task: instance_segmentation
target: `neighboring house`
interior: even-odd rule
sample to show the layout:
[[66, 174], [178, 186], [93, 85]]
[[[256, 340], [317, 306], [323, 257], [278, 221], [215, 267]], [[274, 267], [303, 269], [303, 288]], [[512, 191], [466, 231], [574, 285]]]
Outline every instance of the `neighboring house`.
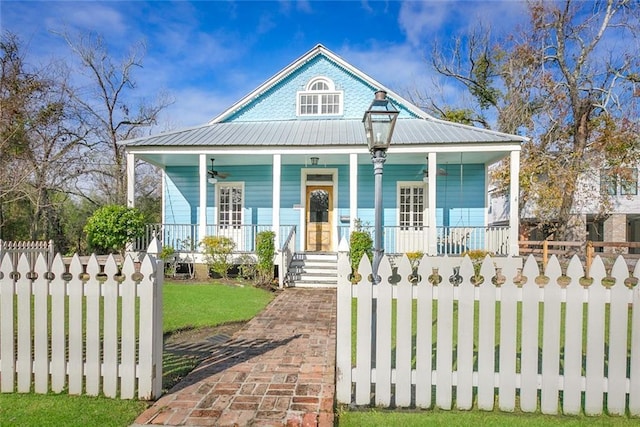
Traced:
[[[587, 225], [587, 239], [594, 241], [625, 242], [640, 242], [640, 196], [638, 192], [638, 167], [622, 169], [619, 174], [613, 174], [605, 170], [600, 170], [591, 174], [592, 180], [598, 179], [596, 185], [600, 193], [607, 202], [607, 214], [603, 216], [598, 214], [602, 209], [602, 202], [596, 203], [589, 203], [582, 209], [581, 213], [585, 218]], [[634, 253], [640, 253], [639, 248], [633, 248], [628, 251]]]
[[[590, 240], [596, 242], [640, 242], [640, 196], [638, 192], [638, 167], [624, 168], [617, 174], [602, 168], [597, 168], [598, 160], [593, 160], [591, 169], [579, 177], [578, 184], [578, 189], [572, 211], [574, 215], [574, 223], [583, 228], [580, 232], [582, 241]], [[520, 220], [525, 236], [525, 240], [543, 240], [549, 237], [545, 230], [536, 228], [539, 222], [535, 214], [535, 206], [530, 205], [520, 215]], [[508, 223], [510, 206], [506, 198], [497, 193], [490, 196], [489, 219], [489, 225], [503, 225]], [[640, 253], [639, 248], [630, 248], [629, 253]], [[611, 249], [617, 251], [628, 252], [625, 248]]]
[[[256, 232], [267, 229], [275, 231], [277, 248], [283, 256], [278, 262], [283, 271], [293, 259], [310, 252], [335, 253], [342, 239], [348, 239], [357, 222], [367, 227], [374, 223], [374, 175], [362, 120], [377, 90], [384, 90], [395, 107], [400, 111], [384, 168], [383, 187], [384, 248], [387, 253], [418, 251], [431, 255], [458, 253], [468, 249], [487, 250], [499, 255], [518, 255], [518, 213], [512, 211], [505, 226], [488, 227], [488, 165], [510, 157], [512, 176], [518, 177], [520, 145], [526, 138], [438, 120], [354, 67], [321, 45], [317, 45], [211, 121], [202, 126], [125, 141], [128, 159], [129, 204], [134, 205], [134, 163], [137, 158], [158, 166], [163, 172], [163, 223], [156, 226], [165, 243], [180, 249], [178, 242], [186, 238], [198, 243], [205, 235], [225, 235], [234, 239], [238, 251], [253, 252]], [[512, 178], [511, 193], [517, 206], [518, 180]]]

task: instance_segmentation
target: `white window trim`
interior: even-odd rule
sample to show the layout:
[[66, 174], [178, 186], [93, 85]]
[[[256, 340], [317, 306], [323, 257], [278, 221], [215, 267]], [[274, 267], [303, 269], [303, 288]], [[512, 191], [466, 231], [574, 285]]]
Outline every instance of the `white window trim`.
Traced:
[[[344, 107], [343, 109], [344, 95], [344, 91], [339, 90], [335, 90], [335, 84], [330, 78], [320, 76], [322, 77], [316, 77], [310, 80], [305, 87], [305, 90], [296, 92], [296, 115], [299, 117], [320, 117], [339, 116], [343, 115]], [[318, 95], [318, 113], [314, 114], [301, 114], [301, 104], [300, 100], [302, 95]], [[322, 102], [321, 104], [322, 95], [338, 95], [338, 112], [327, 114], [321, 113]], [[326, 91], [309, 90], [310, 87], [319, 81], [325, 82], [330, 89]]]
[[245, 182], [223, 181], [225, 182], [218, 181], [215, 185], [215, 204], [214, 221], [218, 229], [222, 228], [221, 227], [219, 213], [220, 215], [220, 187], [233, 187], [240, 188], [242, 192], [241, 206], [240, 210], [241, 212], [240, 225], [244, 225], [245, 209], [245, 199], [246, 195], [245, 190]]
[[400, 199], [401, 193], [400, 191], [401, 187], [414, 187], [412, 188], [420, 187], [424, 189], [423, 196], [423, 222], [422, 227], [429, 227], [429, 221], [428, 212], [429, 208], [428, 189], [428, 184], [422, 181], [397, 181], [396, 192], [396, 197], [397, 225], [400, 226], [401, 220], [400, 216], [401, 214], [401, 203]]

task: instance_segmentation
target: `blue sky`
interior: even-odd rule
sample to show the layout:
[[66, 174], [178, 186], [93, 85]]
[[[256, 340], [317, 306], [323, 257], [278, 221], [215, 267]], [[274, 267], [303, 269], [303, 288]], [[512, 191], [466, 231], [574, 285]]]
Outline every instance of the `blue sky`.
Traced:
[[447, 44], [456, 35], [464, 32], [481, 21], [496, 33], [509, 31], [526, 17], [526, 3], [517, 0], [453, 1], [292, 1], [103, 1], [24, 1], [2, 0], [0, 4], [0, 23], [2, 28], [18, 35], [26, 46], [29, 60], [35, 65], [47, 63], [53, 57], [70, 58], [69, 50], [59, 33], [66, 32], [73, 35], [90, 31], [103, 35], [113, 57], [121, 57], [134, 42], [143, 40], [147, 45], [143, 66], [134, 76], [138, 84], [135, 95], [150, 100], [161, 90], [167, 91], [176, 100], [161, 116], [160, 128], [178, 128], [203, 124], [228, 107], [320, 42], [350, 63], [404, 96], [411, 90], [431, 91], [442, 90], [450, 95], [455, 94], [456, 88], [434, 85], [434, 74], [429, 65], [428, 58], [434, 41]]

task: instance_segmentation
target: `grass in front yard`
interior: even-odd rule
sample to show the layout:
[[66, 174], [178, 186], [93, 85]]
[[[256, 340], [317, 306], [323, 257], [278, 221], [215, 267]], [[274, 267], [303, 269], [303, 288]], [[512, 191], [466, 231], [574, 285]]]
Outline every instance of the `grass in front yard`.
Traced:
[[0, 425], [7, 426], [65, 426], [69, 427], [102, 426], [129, 426], [133, 421], [147, 406], [146, 402], [131, 400], [120, 400], [101, 397], [71, 396], [64, 394], [50, 394], [46, 395], [32, 394], [10, 394], [2, 393], [0, 397]]
[[[238, 321], [249, 320], [262, 310], [274, 297], [272, 293], [249, 285], [243, 286], [216, 284], [212, 282], [199, 284], [166, 281], [163, 288], [163, 330], [164, 334], [182, 330], [219, 325]], [[41, 426], [129, 426], [147, 406], [147, 402], [132, 400], [111, 399], [102, 397], [72, 396], [65, 394], [52, 394], [44, 395], [34, 394], [0, 393], [0, 425]], [[164, 386], [168, 388], [192, 369], [199, 362], [195, 358], [179, 358], [165, 354], [163, 360]]]
[[560, 425], [568, 427], [575, 426], [639, 426], [640, 419], [636, 418], [605, 416], [594, 417], [580, 416], [544, 415], [537, 413], [507, 413], [496, 411], [491, 412], [478, 410], [468, 411], [446, 411], [445, 410], [406, 411], [367, 410], [359, 411], [339, 412], [337, 426], [342, 427], [381, 427], [394, 426], [411, 427], [434, 426], [484, 426], [547, 426]]
[[163, 317], [163, 332], [168, 333], [186, 329], [208, 326], [213, 326], [238, 321], [249, 320], [264, 308], [273, 299], [273, 294], [264, 290], [248, 285], [230, 285], [206, 283], [198, 284], [191, 284], [167, 281], [164, 285], [163, 292]]

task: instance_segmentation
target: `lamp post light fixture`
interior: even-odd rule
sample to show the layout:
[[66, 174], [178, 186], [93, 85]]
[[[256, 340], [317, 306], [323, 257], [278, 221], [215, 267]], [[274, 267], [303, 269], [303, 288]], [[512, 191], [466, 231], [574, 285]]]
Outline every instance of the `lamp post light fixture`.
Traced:
[[374, 170], [374, 208], [375, 212], [374, 229], [374, 257], [372, 265], [372, 279], [374, 284], [381, 283], [378, 274], [378, 268], [384, 254], [382, 239], [382, 184], [383, 166], [386, 160], [386, 153], [389, 147], [397, 118], [399, 112], [388, 99], [386, 91], [378, 90], [369, 108], [365, 113], [363, 119], [368, 147], [371, 153]]

